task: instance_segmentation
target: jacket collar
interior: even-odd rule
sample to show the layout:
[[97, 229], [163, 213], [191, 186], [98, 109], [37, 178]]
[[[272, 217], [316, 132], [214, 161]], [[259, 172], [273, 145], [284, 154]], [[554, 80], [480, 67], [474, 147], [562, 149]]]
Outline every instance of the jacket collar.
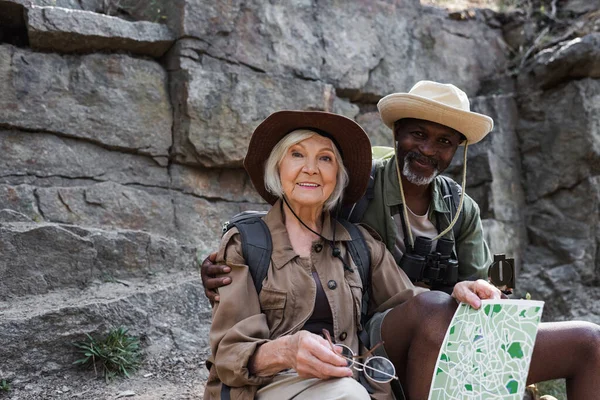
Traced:
[[[400, 188], [397, 176], [396, 165], [396, 158], [394, 155], [386, 165], [385, 165], [383, 173], [385, 174], [383, 178], [385, 205], [389, 207], [398, 206], [402, 204], [402, 200], [400, 192]], [[436, 177], [432, 183], [433, 187], [432, 194], [432, 198], [433, 198], [431, 211], [442, 213], [451, 213], [446, 203], [443, 198], [440, 178]]]
[[[281, 200], [277, 200], [266, 215], [264, 220], [271, 234], [273, 248], [272, 257], [272, 262], [275, 268], [280, 269], [290, 261], [297, 256], [292, 247], [285, 224], [283, 209], [285, 206]], [[321, 235], [331, 242], [333, 239], [333, 227], [335, 223], [335, 241], [346, 241], [351, 240], [351, 236], [347, 231], [342, 224], [332, 219], [329, 212], [325, 212], [323, 226]], [[323, 243], [323, 239], [318, 239], [312, 244], [320, 243], [325, 247], [329, 247], [329, 243]]]

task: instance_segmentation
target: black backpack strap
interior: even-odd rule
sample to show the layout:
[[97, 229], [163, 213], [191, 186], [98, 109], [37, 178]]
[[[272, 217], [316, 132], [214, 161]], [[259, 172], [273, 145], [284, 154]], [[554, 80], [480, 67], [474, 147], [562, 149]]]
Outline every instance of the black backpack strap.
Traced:
[[357, 226], [344, 219], [339, 219], [339, 221], [349, 233], [351, 238], [347, 245], [351, 257], [358, 270], [363, 286], [363, 291], [361, 309], [361, 323], [362, 325], [366, 324], [369, 300], [370, 276], [371, 257], [370, 252], [363, 235]]
[[223, 228], [225, 232], [233, 226], [237, 228], [241, 236], [242, 248], [242, 252], [245, 260], [249, 268], [257, 293], [260, 294], [262, 287], [262, 283], [266, 276], [269, 267], [272, 250], [272, 241], [269, 229], [261, 217], [266, 213], [262, 212], [248, 212], [239, 214], [233, 217], [232, 220], [226, 223]]
[[370, 176], [367, 188], [365, 194], [355, 203], [351, 205], [346, 206], [342, 209], [341, 216], [344, 219], [352, 223], [357, 223], [361, 222], [370, 202], [374, 197], [375, 176], [376, 170], [376, 161], [373, 159]]
[[[451, 212], [450, 221], [454, 218], [460, 202], [460, 197], [462, 192], [462, 188], [457, 182], [450, 178], [442, 175], [438, 175], [441, 179], [441, 183], [442, 195], [444, 199], [448, 205]], [[455, 242], [458, 237], [461, 231], [464, 214], [461, 209], [460, 215], [456, 223], [452, 229], [454, 234]]]

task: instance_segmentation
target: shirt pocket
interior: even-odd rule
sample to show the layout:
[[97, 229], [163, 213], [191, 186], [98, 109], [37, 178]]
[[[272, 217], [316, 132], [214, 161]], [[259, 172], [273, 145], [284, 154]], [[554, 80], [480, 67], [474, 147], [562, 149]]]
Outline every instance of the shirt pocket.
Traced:
[[287, 297], [287, 292], [267, 287], [263, 287], [260, 293], [259, 298], [262, 312], [265, 314], [269, 328], [271, 338], [276, 329], [282, 324], [284, 317], [284, 313]]
[[345, 279], [349, 287], [352, 295], [355, 323], [358, 331], [362, 330], [361, 321], [361, 315], [362, 301], [363, 289], [362, 282], [355, 268], [354, 273], [346, 273]]

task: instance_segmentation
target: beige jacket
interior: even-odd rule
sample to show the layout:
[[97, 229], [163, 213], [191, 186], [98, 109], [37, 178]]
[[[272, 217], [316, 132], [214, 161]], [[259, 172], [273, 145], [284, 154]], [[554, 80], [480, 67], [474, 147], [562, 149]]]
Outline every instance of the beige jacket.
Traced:
[[[293, 334], [300, 330], [313, 312], [316, 293], [316, 285], [310, 270], [302, 266], [293, 250], [286, 230], [280, 201], [278, 201], [264, 218], [272, 236], [273, 250], [270, 266], [259, 296], [256, 292], [251, 276], [242, 255], [240, 236], [236, 228], [232, 229], [223, 237], [218, 254], [218, 261], [224, 261], [231, 269], [232, 284], [219, 289], [220, 301], [213, 307], [213, 319], [210, 333], [211, 357], [209, 361], [212, 365], [205, 393], [205, 400], [220, 399], [221, 382], [231, 387], [231, 399], [252, 399], [260, 386], [269, 383], [272, 378], [252, 376], [247, 367], [250, 358], [261, 344], [285, 335]], [[336, 238], [344, 259], [353, 271], [345, 271], [340, 260], [333, 257], [330, 246], [321, 240], [313, 242], [310, 258], [324, 288], [333, 315], [334, 341], [350, 346], [358, 355], [359, 349], [358, 333], [362, 328], [360, 324], [362, 291], [361, 279], [344, 243], [352, 239], [349, 234], [340, 223], [336, 222]], [[373, 238], [369, 232], [361, 227], [371, 254], [372, 292], [370, 299], [370, 312], [385, 310], [403, 302], [426, 289], [414, 287], [403, 271], [399, 269], [383, 243]], [[332, 241], [333, 220], [326, 214], [321, 235]]]

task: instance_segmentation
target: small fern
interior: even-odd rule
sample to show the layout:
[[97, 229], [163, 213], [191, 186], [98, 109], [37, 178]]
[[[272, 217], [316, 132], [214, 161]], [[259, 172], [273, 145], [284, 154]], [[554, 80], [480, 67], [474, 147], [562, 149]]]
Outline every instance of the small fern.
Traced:
[[98, 374], [98, 366], [107, 382], [116, 376], [130, 377], [130, 373], [137, 371], [141, 361], [140, 343], [139, 338], [128, 334], [128, 330], [121, 327], [111, 330], [105, 338], [98, 339], [86, 334], [88, 340], [72, 343], [84, 357], [75, 361], [74, 364], [90, 368], [94, 368], [95, 373]]

